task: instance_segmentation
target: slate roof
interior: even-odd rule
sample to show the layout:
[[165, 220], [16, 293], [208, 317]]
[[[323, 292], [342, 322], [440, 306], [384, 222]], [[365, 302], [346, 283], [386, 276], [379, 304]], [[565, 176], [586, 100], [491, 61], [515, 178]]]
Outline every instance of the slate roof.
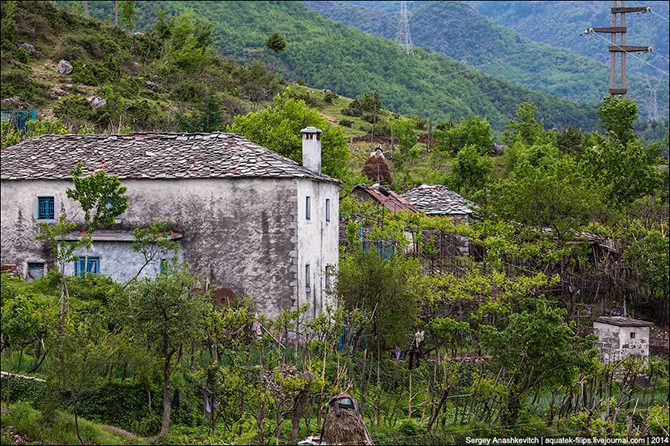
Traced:
[[595, 319], [594, 318], [594, 322], [598, 322], [606, 324], [618, 326], [623, 327], [651, 327], [655, 325], [650, 322], [640, 320], [627, 317], [619, 316], [602, 316]]
[[223, 133], [201, 133], [189, 134], [167, 133], [136, 133], [124, 135], [46, 135], [30, 139], [2, 150], [0, 154], [0, 179], [5, 180], [22, 180], [39, 179], [50, 180], [71, 178], [68, 173], [79, 161], [84, 162], [84, 173], [102, 170], [121, 179], [233, 178], [304, 178], [322, 181], [338, 182], [333, 178], [313, 172], [291, 160], [256, 144], [237, 134]]
[[474, 204], [460, 195], [444, 186], [423, 184], [402, 194], [402, 196], [414, 206], [418, 210], [428, 215], [467, 215], [473, 213]]
[[353, 190], [362, 190], [370, 196], [376, 201], [384, 206], [393, 212], [400, 210], [405, 210], [414, 213], [419, 212], [406, 199], [392, 191], [377, 184], [371, 186], [364, 184], [356, 185]]

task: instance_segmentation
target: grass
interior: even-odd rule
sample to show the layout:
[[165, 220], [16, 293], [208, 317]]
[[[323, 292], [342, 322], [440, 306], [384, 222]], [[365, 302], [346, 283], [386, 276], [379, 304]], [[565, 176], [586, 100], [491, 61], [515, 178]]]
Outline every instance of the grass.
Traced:
[[[37, 444], [80, 444], [76, 434], [74, 416], [66, 412], [57, 410], [54, 419], [46, 420], [41, 411], [34, 409], [29, 403], [19, 402], [8, 407], [3, 404], [1, 421], [2, 431], [2, 444], [15, 444], [11, 436], [17, 435], [21, 437], [22, 442], [33, 442]], [[111, 431], [108, 427], [79, 417], [79, 427], [81, 436], [86, 444], [106, 445], [129, 444], [147, 444], [142, 439], [121, 434]]]

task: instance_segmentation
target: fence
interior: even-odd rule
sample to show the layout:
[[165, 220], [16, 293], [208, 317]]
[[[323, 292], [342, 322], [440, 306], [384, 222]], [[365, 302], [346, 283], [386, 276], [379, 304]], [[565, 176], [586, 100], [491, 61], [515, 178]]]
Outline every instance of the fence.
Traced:
[[31, 120], [36, 121], [36, 109], [33, 109], [29, 111], [21, 110], [1, 110], [0, 118], [2, 122], [9, 122], [18, 130], [25, 132], [27, 129], [27, 122]]

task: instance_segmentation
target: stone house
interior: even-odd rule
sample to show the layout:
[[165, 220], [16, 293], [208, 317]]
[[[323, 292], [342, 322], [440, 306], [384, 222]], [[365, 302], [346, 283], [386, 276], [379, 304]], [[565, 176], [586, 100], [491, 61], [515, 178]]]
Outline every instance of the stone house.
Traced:
[[604, 362], [618, 362], [630, 356], [638, 357], [646, 360], [649, 355], [649, 347], [650, 329], [653, 325], [653, 323], [648, 322], [621, 316], [602, 316], [594, 320], [593, 325], [594, 334], [598, 337], [596, 344], [600, 352], [599, 355]]
[[[85, 174], [101, 170], [119, 178], [126, 188], [130, 206], [115, 224], [96, 233], [85, 265], [83, 259], [68, 265], [67, 273], [82, 274], [84, 270], [107, 275], [122, 282], [136, 274], [144, 259], [131, 248], [132, 229], [167, 220], [173, 232], [171, 238], [180, 242], [180, 257], [213, 286], [222, 288], [238, 297], [251, 296], [259, 311], [270, 317], [308, 301], [311, 315], [319, 314], [327, 301], [329, 288], [338, 264], [339, 182], [321, 173], [321, 130], [311, 127], [301, 131], [303, 139], [303, 165], [299, 164], [235, 134], [171, 134], [143, 133], [124, 135], [49, 135], [30, 139], [1, 152], [1, 264], [15, 264], [23, 277], [38, 276], [54, 266], [48, 242], [36, 241], [40, 222], [54, 222], [62, 215], [69, 221], [83, 224], [83, 214], [78, 203], [67, 198], [66, 190], [73, 185], [69, 172], [78, 162], [83, 162]], [[156, 259], [142, 271], [142, 278], [159, 273], [162, 259]], [[68, 236], [74, 241], [79, 236], [75, 233]]]
[[420, 186], [412, 189], [402, 194], [402, 197], [414, 206], [418, 211], [430, 216], [434, 215], [447, 216], [453, 220], [455, 224], [466, 223], [472, 217], [474, 204], [457, 193], [442, 185], [435, 185], [423, 184]]

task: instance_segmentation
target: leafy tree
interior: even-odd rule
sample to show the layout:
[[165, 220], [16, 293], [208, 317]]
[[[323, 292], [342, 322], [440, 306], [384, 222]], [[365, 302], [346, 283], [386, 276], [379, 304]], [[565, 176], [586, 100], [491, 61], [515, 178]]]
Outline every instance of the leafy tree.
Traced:
[[166, 75], [177, 69], [191, 72], [212, 59], [214, 53], [212, 27], [211, 23], [204, 23], [195, 18], [194, 12], [187, 11], [171, 19], [167, 30], [161, 24], [161, 28], [156, 28], [156, 32], [170, 37], [165, 44], [162, 70]]
[[128, 199], [126, 195], [127, 188], [121, 185], [120, 180], [116, 177], [108, 175], [102, 170], [87, 176], [83, 176], [83, 163], [79, 162], [70, 173], [74, 184], [74, 188], [70, 188], [65, 192], [69, 198], [78, 202], [84, 212], [84, 218], [88, 226], [87, 231], [92, 232], [96, 231], [99, 227], [112, 224], [118, 216], [125, 212], [128, 206]]
[[131, 334], [135, 340], [151, 352], [156, 354], [163, 361], [163, 416], [159, 439], [165, 438], [169, 431], [172, 405], [171, 398], [171, 376], [174, 355], [181, 347], [201, 340], [205, 329], [204, 321], [211, 312], [211, 302], [209, 296], [200, 290], [194, 277], [183, 267], [173, 269], [169, 274], [161, 274], [153, 279], [143, 279], [129, 288], [129, 297], [117, 296], [114, 302], [114, 306], [123, 325]]
[[435, 149], [456, 155], [461, 149], [467, 146], [475, 146], [479, 154], [487, 154], [493, 145], [493, 132], [491, 126], [485, 118], [469, 117], [461, 120], [456, 126], [442, 130], [435, 130]]
[[409, 341], [417, 323], [419, 290], [416, 282], [421, 271], [419, 263], [411, 259], [406, 259], [402, 256], [394, 256], [388, 260], [381, 258], [373, 248], [366, 252], [359, 250], [353, 254], [344, 258], [340, 265], [335, 293], [348, 311], [358, 310], [364, 311], [367, 317], [370, 336], [384, 347], [409, 346]]
[[451, 167], [451, 182], [455, 185], [457, 189], [467, 193], [477, 190], [481, 190], [489, 180], [493, 172], [493, 161], [486, 155], [481, 155], [479, 149], [473, 145], [468, 145], [461, 149], [456, 156]]
[[593, 179], [600, 189], [608, 199], [609, 203], [616, 207], [622, 207], [630, 205], [635, 199], [654, 192], [662, 183], [661, 175], [656, 166], [650, 163], [648, 152], [639, 141], [635, 140], [630, 141], [625, 145], [615, 138], [610, 138], [598, 146], [590, 147], [584, 152], [579, 165], [582, 171]]
[[583, 370], [595, 360], [596, 351], [592, 349], [594, 340], [588, 338], [584, 339], [574, 334], [572, 329], [565, 323], [566, 310], [550, 308], [545, 302], [540, 301], [536, 310], [510, 314], [508, 325], [502, 330], [489, 326], [482, 327], [481, 341], [491, 354], [493, 364], [501, 367], [510, 383], [507, 404], [502, 420], [505, 425], [512, 425], [516, 420], [525, 397], [530, 390], [546, 385], [556, 388], [561, 385], [567, 385]]
[[550, 145], [540, 145], [532, 147], [521, 154], [510, 177], [493, 185], [491, 203], [494, 210], [500, 217], [517, 222], [527, 224], [538, 229], [552, 228], [560, 240], [565, 240], [566, 234], [589, 222], [589, 216], [594, 215], [598, 208], [599, 197], [585, 177], [580, 172], [572, 158], [559, 155], [557, 149]]
[[137, 279], [145, 267], [155, 260], [159, 256], [164, 259], [169, 253], [176, 257], [177, 252], [179, 248], [179, 243], [171, 239], [171, 231], [167, 222], [160, 221], [154, 223], [147, 227], [137, 228], [132, 231], [134, 239], [132, 243], [132, 248], [143, 256], [144, 260], [143, 264], [133, 278], [127, 282], [124, 288]]
[[65, 318], [69, 310], [69, 296], [66, 277], [64, 271], [66, 263], [76, 260], [79, 257], [74, 254], [75, 249], [80, 246], [81, 242], [69, 242], [65, 241], [65, 236], [76, 228], [76, 224], [72, 223], [66, 223], [62, 214], [57, 222], [54, 226], [45, 222], [40, 223], [41, 234], [36, 237], [36, 240], [46, 240], [50, 242], [52, 248], [52, 252], [60, 273], [60, 302], [59, 321], [62, 329], [65, 322]]
[[349, 155], [347, 134], [341, 128], [334, 126], [327, 121], [314, 110], [306, 106], [303, 101], [292, 99], [280, 95], [274, 98], [274, 104], [266, 109], [243, 116], [236, 116], [234, 122], [230, 127], [230, 131], [239, 133], [254, 142], [277, 152], [299, 163], [302, 159], [302, 142], [300, 130], [308, 126], [314, 126], [324, 131], [321, 136], [322, 146], [322, 164], [324, 173], [342, 179], [348, 175], [347, 163]]
[[515, 113], [515, 119], [509, 121], [505, 129], [503, 136], [503, 140], [506, 146], [510, 146], [518, 141], [528, 146], [535, 144], [543, 134], [544, 130], [544, 121], [537, 122], [535, 116], [537, 108], [533, 103], [525, 102], [519, 105]]
[[642, 238], [632, 243], [625, 251], [623, 258], [632, 264], [634, 273], [639, 277], [640, 283], [649, 286], [655, 294], [664, 299], [670, 298], [670, 274], [669, 270], [670, 252], [668, 237], [658, 230], [652, 230]]
[[135, 1], [133, 0], [124, 0], [119, 2], [120, 4], [120, 17], [126, 28], [126, 29], [131, 30], [134, 28], [134, 18], [136, 14]]
[[601, 106], [598, 110], [598, 114], [607, 132], [612, 134], [615, 139], [625, 146], [635, 139], [634, 129], [634, 125], [638, 118], [637, 106], [635, 102], [622, 96], [615, 96], [609, 95], [605, 97]]
[[178, 115], [178, 119], [181, 127], [188, 132], [209, 132], [220, 131], [224, 121], [221, 107], [219, 99], [214, 92], [209, 92], [205, 97], [198, 107], [197, 111], [189, 116]]
[[417, 136], [414, 122], [410, 119], [402, 118], [396, 118], [391, 120], [391, 131], [393, 136], [397, 139], [400, 149], [394, 156], [394, 164], [398, 166], [402, 165], [407, 162], [414, 160], [418, 157], [418, 153], [415, 149], [417, 141]]
[[580, 128], [579, 130], [571, 126], [556, 134], [556, 147], [564, 153], [572, 155], [576, 155], [581, 153], [583, 149], [584, 137], [583, 133]]

